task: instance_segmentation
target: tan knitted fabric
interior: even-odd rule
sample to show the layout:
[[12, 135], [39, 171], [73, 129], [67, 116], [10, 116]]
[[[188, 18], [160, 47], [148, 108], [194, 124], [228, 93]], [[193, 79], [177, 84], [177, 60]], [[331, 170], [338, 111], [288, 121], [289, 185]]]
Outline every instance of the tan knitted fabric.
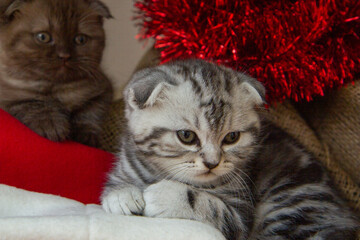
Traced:
[[106, 117], [103, 128], [103, 133], [101, 139], [101, 148], [106, 151], [113, 153], [115, 153], [119, 151], [119, 147], [120, 139], [122, 131], [123, 130], [125, 125], [124, 110], [124, 104], [123, 100], [119, 100], [115, 102], [114, 102], [111, 107], [109, 113]]
[[298, 108], [307, 120], [310, 126], [315, 130], [322, 142], [328, 145], [332, 157], [350, 175], [357, 184], [360, 184], [360, 107], [360, 81], [356, 81], [354, 85], [350, 84], [346, 87], [328, 94], [324, 97], [319, 98], [308, 104], [304, 104]]
[[[360, 213], [360, 184], [358, 184], [354, 181], [349, 173], [341, 167], [343, 161], [347, 161], [349, 157], [344, 155], [342, 158], [336, 158], [332, 152], [336, 149], [336, 141], [346, 145], [348, 140], [347, 138], [341, 138], [341, 135], [346, 135], [346, 132], [351, 132], [354, 138], [350, 141], [359, 142], [360, 136], [360, 126], [353, 132], [347, 127], [338, 127], [336, 121], [331, 119], [335, 118], [338, 114], [328, 116], [324, 119], [330, 119], [326, 123], [331, 122], [330, 129], [339, 129], [333, 133], [328, 129], [320, 127], [326, 124], [320, 125], [321, 120], [317, 119], [314, 114], [310, 117], [314, 122], [313, 124], [309, 119], [307, 122], [291, 102], [285, 102], [269, 109], [268, 118], [291, 135], [307, 148], [327, 169], [336, 187], [347, 201], [350, 207], [358, 214]], [[314, 107], [313, 111], [308, 110], [307, 114], [314, 111], [319, 113], [318, 108], [320, 103], [315, 102], [316, 108], [310, 103], [300, 107], [303, 111], [306, 109], [311, 109]], [[343, 102], [344, 106], [337, 109], [343, 111], [353, 99]], [[360, 151], [357, 150], [358, 156], [349, 160], [359, 163], [360, 159], [359, 160]], [[333, 142], [331, 137], [327, 139], [328, 134], [333, 134], [339, 138], [334, 141]], [[359, 167], [350, 171], [355, 173], [360, 171]], [[348, 89], [344, 89], [340, 95], [345, 95]], [[355, 114], [352, 118], [359, 118], [359, 114]], [[357, 92], [360, 88], [360, 84], [357, 83]], [[358, 240], [360, 240], [360, 230], [358, 233]], [[316, 126], [316, 128], [311, 128], [309, 123], [310, 122], [312, 127]], [[355, 124], [359, 125], [360, 121], [357, 121]], [[346, 155], [344, 148], [342, 151]], [[352, 150], [356, 151], [356, 147]], [[326, 107], [331, 108], [331, 106]]]
[[[307, 150], [313, 154], [328, 170], [333, 179], [334, 183], [348, 201], [350, 206], [358, 212], [360, 212], [360, 187], [340, 165], [333, 156], [330, 149], [332, 143], [329, 141], [322, 141], [318, 136], [322, 134], [321, 129], [318, 131], [314, 131], [303, 117], [299, 113], [297, 109], [289, 102], [284, 102], [283, 104], [279, 104], [275, 107], [270, 108], [268, 116], [272, 121], [291, 135], [307, 148]], [[359, 134], [357, 138], [360, 138]]]
[[[295, 138], [301, 143], [328, 169], [336, 187], [338, 188], [354, 211], [360, 214], [360, 106], [360, 80], [355, 85], [349, 86], [310, 103], [302, 104], [294, 104], [290, 102], [285, 102], [270, 108], [267, 114], [271, 120]], [[106, 120], [105, 129], [103, 136], [103, 149], [112, 152], [116, 152], [118, 147], [119, 137], [124, 124], [124, 117], [123, 112], [124, 104], [122, 99], [114, 103]], [[139, 64], [138, 69], [159, 64], [159, 55], [156, 50], [152, 50], [147, 53]]]
[[336, 180], [341, 185], [349, 200], [351, 205], [359, 211], [360, 209], [360, 119], [360, 81], [356, 81], [354, 85], [349, 85], [346, 87], [331, 93], [310, 103], [299, 106], [300, 111], [311, 127], [316, 133], [320, 141], [327, 147], [331, 157], [329, 161], [324, 162]]

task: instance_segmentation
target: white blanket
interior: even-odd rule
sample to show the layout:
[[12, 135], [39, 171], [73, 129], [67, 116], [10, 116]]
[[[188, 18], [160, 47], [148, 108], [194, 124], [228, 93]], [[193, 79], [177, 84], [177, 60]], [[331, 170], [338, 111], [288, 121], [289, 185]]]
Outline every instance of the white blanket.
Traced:
[[208, 225], [195, 221], [176, 219], [148, 218], [147, 217], [125, 216], [116, 215], [105, 213], [99, 205], [85, 205], [76, 201], [52, 195], [31, 192], [0, 184], [0, 240], [21, 240], [34, 239], [39, 240], [43, 239], [62, 240], [66, 239], [77, 240], [98, 240], [102, 239], [110, 240], [114, 239], [119, 240], [165, 240], [169, 239], [174, 240], [221, 240], [225, 239], [219, 231]]

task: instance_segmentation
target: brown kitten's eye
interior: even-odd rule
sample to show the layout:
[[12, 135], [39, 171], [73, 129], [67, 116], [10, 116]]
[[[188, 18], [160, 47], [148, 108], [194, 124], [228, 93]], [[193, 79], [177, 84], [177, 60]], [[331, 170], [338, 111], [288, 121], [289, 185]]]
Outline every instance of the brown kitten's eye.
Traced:
[[185, 144], [190, 145], [196, 144], [198, 138], [197, 138], [196, 134], [192, 131], [184, 130], [179, 130], [181, 131], [177, 131], [177, 135], [180, 141]]
[[88, 37], [87, 36], [83, 34], [78, 34], [80, 35], [76, 35], [74, 39], [75, 43], [78, 45], [83, 45], [88, 41]]
[[231, 132], [227, 134], [223, 140], [223, 144], [233, 144], [239, 140], [240, 136], [240, 132]]
[[35, 36], [36, 40], [41, 43], [49, 43], [52, 39], [51, 35], [49, 33], [45, 32], [38, 32], [40, 33], [36, 33]]

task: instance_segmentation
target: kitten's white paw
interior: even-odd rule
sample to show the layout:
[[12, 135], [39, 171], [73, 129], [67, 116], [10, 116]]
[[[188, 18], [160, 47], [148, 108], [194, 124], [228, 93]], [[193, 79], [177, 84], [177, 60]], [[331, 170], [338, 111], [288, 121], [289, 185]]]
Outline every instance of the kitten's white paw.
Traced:
[[139, 188], [135, 187], [127, 187], [122, 189], [113, 191], [103, 198], [102, 205], [105, 211], [111, 213], [126, 215], [139, 215], [143, 212], [145, 205], [142, 192]]
[[175, 218], [184, 218], [191, 219], [192, 211], [189, 207], [187, 200], [187, 192], [188, 186], [179, 182], [173, 181], [163, 180], [159, 182], [151, 185], [145, 189], [144, 193], [145, 207], [144, 212], [144, 216], [152, 217]]

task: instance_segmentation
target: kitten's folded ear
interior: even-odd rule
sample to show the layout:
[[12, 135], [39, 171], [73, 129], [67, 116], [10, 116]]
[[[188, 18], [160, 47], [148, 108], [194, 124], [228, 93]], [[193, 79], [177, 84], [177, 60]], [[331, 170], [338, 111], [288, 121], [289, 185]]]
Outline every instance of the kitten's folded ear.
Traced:
[[29, 2], [32, 0], [5, 0], [5, 2], [1, 4], [1, 22], [4, 23], [10, 22], [14, 17], [20, 10], [23, 4], [27, 2]]
[[240, 93], [244, 98], [245, 96], [245, 101], [248, 101], [253, 104], [258, 106], [262, 105], [266, 103], [265, 96], [265, 87], [257, 80], [244, 74], [239, 73], [240, 77], [243, 81], [240, 86], [241, 93]]
[[132, 79], [124, 91], [125, 99], [129, 105], [133, 109], [142, 109], [153, 106], [160, 100], [166, 97], [165, 93], [166, 89], [170, 88], [171, 86], [175, 85], [174, 81], [170, 77], [170, 76], [163, 71], [159, 69], [149, 68], [150, 69], [145, 69], [138, 72], [133, 75]]
[[113, 17], [110, 12], [109, 8], [102, 2], [98, 0], [88, 0], [90, 5], [90, 8], [94, 10], [96, 12], [102, 17], [109, 19], [109, 18], [113, 18]]

